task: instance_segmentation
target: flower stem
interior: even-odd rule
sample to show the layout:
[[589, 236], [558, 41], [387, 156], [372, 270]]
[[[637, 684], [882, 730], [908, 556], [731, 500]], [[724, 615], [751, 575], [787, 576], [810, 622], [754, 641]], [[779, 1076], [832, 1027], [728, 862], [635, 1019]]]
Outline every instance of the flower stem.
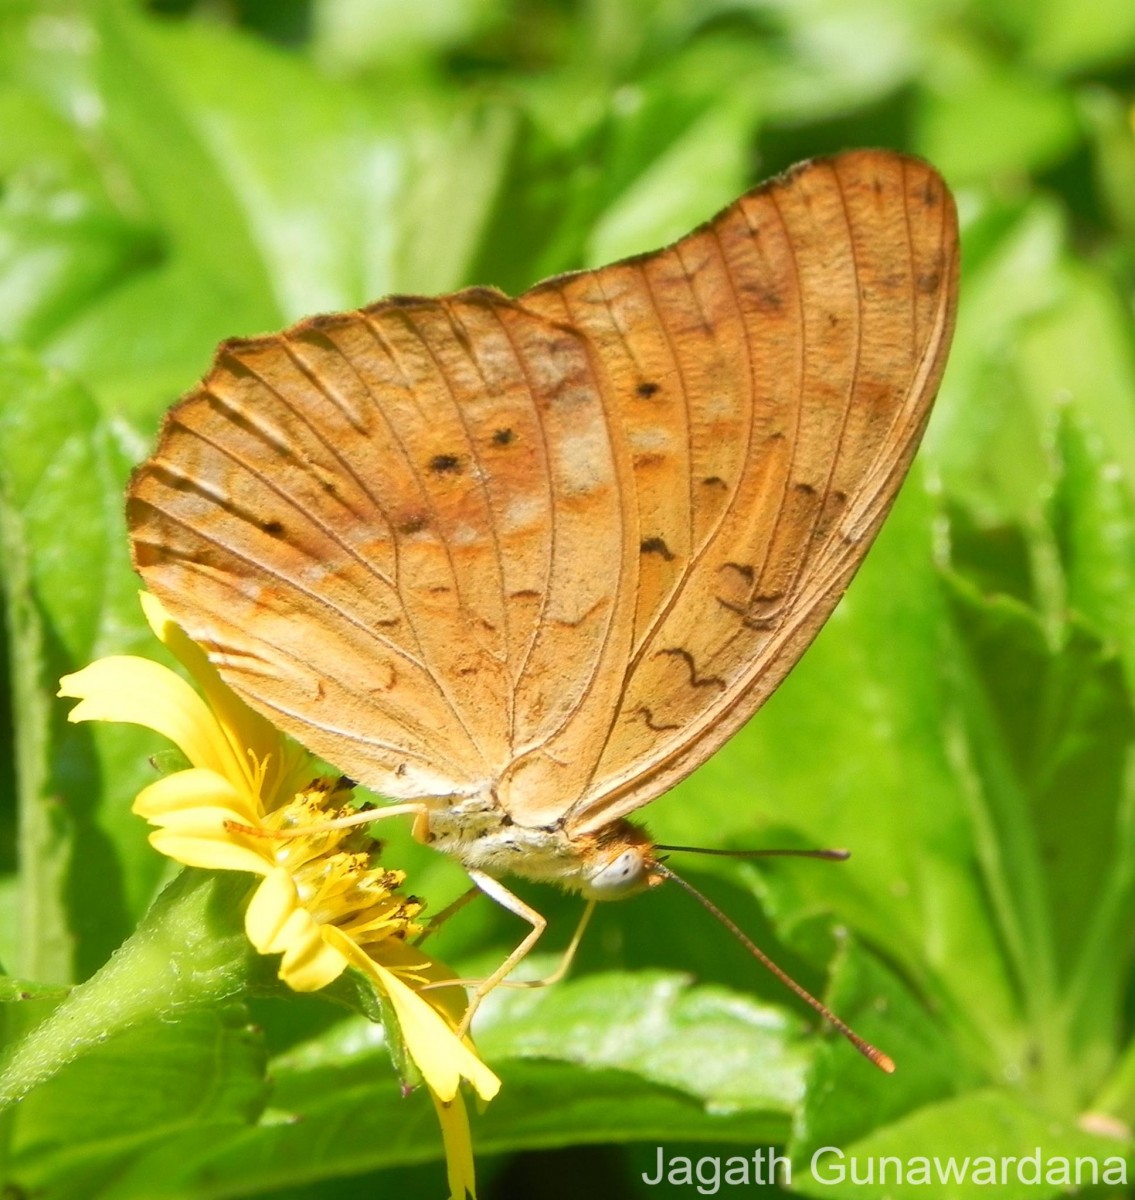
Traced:
[[144, 1022], [168, 1015], [171, 1011], [215, 1003], [244, 989], [255, 955], [235, 914], [242, 910], [241, 899], [248, 889], [247, 875], [226, 872], [215, 874], [192, 869], [184, 871], [161, 893], [132, 936], [90, 980], [76, 986], [61, 1004], [12, 1047], [0, 1073], [0, 1109], [10, 1105], [96, 1046]]

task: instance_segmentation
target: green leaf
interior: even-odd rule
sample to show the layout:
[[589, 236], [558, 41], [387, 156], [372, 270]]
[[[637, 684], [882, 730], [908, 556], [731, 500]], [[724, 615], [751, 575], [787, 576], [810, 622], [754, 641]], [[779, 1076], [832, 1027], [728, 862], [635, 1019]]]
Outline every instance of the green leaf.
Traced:
[[90, 1196], [95, 1188], [121, 1189], [132, 1173], [131, 1164], [191, 1129], [199, 1138], [220, 1139], [246, 1127], [261, 1112], [266, 1094], [264, 1048], [242, 1005], [212, 1004], [180, 1013], [176, 1020], [145, 1020], [66, 1068], [56, 1079], [32, 1092], [21, 1104], [10, 1151], [18, 1184], [30, 1190], [49, 1185], [52, 1196]]
[[1040, 67], [1056, 71], [1077, 71], [1093, 66], [1121, 63], [1135, 51], [1135, 14], [1125, 0], [1091, 0], [1075, 10], [1057, 0], [1043, 0], [1035, 6], [1029, 28], [1029, 55]]
[[[806, 1169], [793, 1175], [795, 1188], [806, 1195], [851, 1198], [915, 1197], [928, 1195], [927, 1184], [958, 1200], [987, 1196], [995, 1183], [998, 1195], [1023, 1200], [1027, 1197], [1052, 1197], [1067, 1194], [1076, 1180], [1077, 1158], [1092, 1160], [1079, 1168], [1084, 1183], [1106, 1181], [1105, 1170], [1111, 1169], [1110, 1183], [1127, 1179], [1125, 1161], [1129, 1146], [1082, 1132], [1069, 1122], [1058, 1122], [1007, 1091], [985, 1090], [928, 1106], [905, 1120], [880, 1128], [873, 1136], [845, 1145], [817, 1148]], [[1036, 1155], [1038, 1163], [1025, 1165], [1021, 1160]], [[1023, 1178], [1017, 1175], [1019, 1164], [1025, 1171]], [[853, 1159], [857, 1176], [852, 1182]]]
[[638, 973], [633, 976], [599, 974], [553, 988], [508, 992], [502, 989], [486, 1001], [484, 1019], [478, 1026], [478, 1047], [491, 1063], [517, 1057], [555, 1059], [596, 1068], [633, 1072], [651, 1083], [678, 1089], [701, 1100], [709, 1111], [788, 1111], [799, 1095], [805, 1055], [782, 1012], [719, 988], [689, 988], [688, 980], [672, 975]]
[[[22, 976], [60, 983], [90, 973], [125, 935], [151, 895], [160, 867], [146, 847], [143, 824], [129, 814], [129, 800], [145, 780], [144, 738], [118, 730], [113, 737], [66, 724], [66, 706], [56, 699], [59, 678], [106, 650], [128, 651], [142, 637], [135, 582], [128, 566], [120, 500], [127, 460], [84, 390], [20, 353], [0, 351], [0, 507], [20, 790], [20, 956], [12, 965]], [[100, 776], [108, 780], [105, 797], [98, 786]]]
[[[281, 317], [249, 219], [234, 192], [232, 176], [222, 170], [216, 136], [208, 119], [208, 107], [187, 105], [179, 87], [187, 69], [207, 68], [208, 53], [217, 40], [178, 30], [180, 37], [134, 17], [124, 5], [102, 5], [98, 24], [99, 52], [95, 61], [101, 93], [108, 107], [108, 130], [153, 218], [174, 253], [190, 256], [229, 304], [252, 301], [246, 319], [265, 328], [279, 323]], [[272, 56], [262, 50], [240, 64], [246, 71], [261, 68]]]
[[1026, 398], [1037, 414], [1053, 413], [1058, 404], [1072, 398], [1104, 439], [1108, 454], [1120, 465], [1129, 488], [1135, 493], [1135, 338], [1128, 309], [1116, 290], [1102, 275], [1070, 261], [1060, 273], [1061, 294], [1058, 302], [1023, 328], [1019, 348], [1021, 377]]
[[742, 103], [733, 102], [710, 109], [656, 159], [647, 164], [635, 180], [609, 204], [592, 229], [584, 257], [588, 266], [596, 266], [670, 243], [735, 197], [746, 186], [746, 140], [754, 118]]
[[421, 56], [442, 54], [499, 20], [499, 6], [491, 0], [437, 0], [433, 3], [409, 8], [395, 0], [312, 0], [313, 49], [320, 59], [340, 69], [358, 70], [362, 68], [394, 64]]
[[974, 1064], [961, 1059], [945, 1025], [931, 1014], [900, 978], [853, 942], [842, 946], [833, 968], [827, 1002], [861, 1034], [877, 1042], [897, 1064], [893, 1076], [867, 1067], [830, 1031], [817, 1052], [793, 1132], [790, 1155], [798, 1164], [824, 1145], [850, 1146], [880, 1125], [890, 1124], [927, 1105], [953, 1096], [982, 1081]]
[[958, 70], [958, 77], [944, 79], [942, 85], [923, 100], [918, 137], [919, 149], [950, 178], [960, 183], [985, 181], [992, 176], [1047, 168], [1069, 153], [1080, 134], [1077, 114], [1071, 96], [1044, 77], [993, 64], [972, 64]]
[[[1048, 643], [1038, 619], [1005, 596], [983, 601], [959, 584], [956, 594], [972, 688], [966, 706], [976, 818], [989, 886], [1009, 955], [1020, 981], [1032, 1044], [1021, 1065], [1047, 1080], [1054, 1102], [1086, 1102], [1114, 1054], [1113, 1033], [1126, 986], [1124, 964], [1102, 950], [1119, 931], [1114, 923], [1131, 905], [1129, 855], [1115, 853], [1116, 837], [1125, 826], [1126, 757], [1135, 721], [1117, 663], [1080, 629], [1071, 625], [1058, 654]], [[1102, 944], [1090, 935], [1096, 918], [1104, 922]]]
[[1091, 419], [1076, 407], [1064, 410], [1059, 429], [1058, 451], [1061, 473], [1051, 501], [1051, 519], [1059, 548], [1069, 608], [1087, 620], [1100, 636], [1117, 649], [1127, 675], [1129, 689], [1135, 694], [1135, 611], [1130, 602], [1135, 590], [1135, 501], [1131, 486]]
[[0, 198], [0, 324], [5, 340], [41, 345], [85, 308], [153, 259], [158, 251], [145, 230], [116, 208], [94, 171], [90, 155], [78, 151], [68, 124], [28, 87], [11, 83], [0, 89], [0, 126], [7, 132], [0, 153], [0, 169], [5, 185]]

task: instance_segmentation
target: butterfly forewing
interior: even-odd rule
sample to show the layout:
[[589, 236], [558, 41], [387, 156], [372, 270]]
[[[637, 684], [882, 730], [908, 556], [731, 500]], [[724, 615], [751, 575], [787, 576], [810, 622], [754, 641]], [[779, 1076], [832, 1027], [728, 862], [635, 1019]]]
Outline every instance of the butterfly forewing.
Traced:
[[[616, 699], [628, 639], [611, 633], [625, 593], [633, 593], [633, 557], [624, 552], [626, 499], [589, 349], [576, 332], [534, 316], [497, 293], [479, 290], [444, 299], [387, 302], [367, 311], [311, 321], [275, 337], [226, 344], [204, 384], [169, 413], [156, 454], [131, 481], [129, 509], [136, 563], [148, 584], [210, 654], [231, 686], [305, 744], [377, 789], [393, 795], [468, 793], [501, 776], [525, 749], [560, 736], [591, 704], [609, 711]], [[564, 786], [578, 796], [594, 763], [569, 764]]]
[[579, 832], [641, 806], [705, 759], [776, 687], [837, 601], [895, 495], [936, 392], [952, 322], [957, 260], [953, 206], [940, 179], [924, 164], [882, 151], [813, 162], [741, 199], [708, 225], [659, 253], [546, 282], [515, 301], [484, 288], [434, 300], [396, 298], [357, 312], [311, 320], [273, 337], [225, 344], [205, 382], [170, 412], [155, 456], [134, 475], [128, 500], [136, 563], [144, 578], [241, 695], [312, 749], [378, 791], [398, 797], [489, 793], [518, 821], [536, 825], [567, 816]]

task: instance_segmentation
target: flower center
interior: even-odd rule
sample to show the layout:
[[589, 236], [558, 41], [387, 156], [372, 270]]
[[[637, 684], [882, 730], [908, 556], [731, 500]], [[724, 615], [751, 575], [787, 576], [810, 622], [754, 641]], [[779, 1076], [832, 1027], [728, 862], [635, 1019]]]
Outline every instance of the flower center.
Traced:
[[352, 792], [340, 779], [318, 778], [286, 804], [264, 817], [265, 828], [309, 832], [279, 840], [275, 854], [276, 861], [292, 874], [301, 903], [318, 923], [337, 926], [363, 948], [391, 937], [402, 938], [418, 934], [423, 928], [414, 920], [424, 907], [415, 897], [398, 894], [406, 876], [403, 871], [385, 869], [373, 864], [381, 844], [364, 833], [359, 826], [335, 827], [336, 818], [354, 815], [359, 811], [349, 804]]

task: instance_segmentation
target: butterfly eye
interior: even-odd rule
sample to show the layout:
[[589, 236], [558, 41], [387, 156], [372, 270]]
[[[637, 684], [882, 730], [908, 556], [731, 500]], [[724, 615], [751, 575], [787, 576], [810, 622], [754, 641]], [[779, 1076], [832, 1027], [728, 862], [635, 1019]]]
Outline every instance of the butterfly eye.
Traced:
[[601, 866], [584, 883], [583, 894], [592, 899], [616, 899], [636, 892], [646, 885], [648, 879], [644, 857], [639, 848], [629, 848]]

